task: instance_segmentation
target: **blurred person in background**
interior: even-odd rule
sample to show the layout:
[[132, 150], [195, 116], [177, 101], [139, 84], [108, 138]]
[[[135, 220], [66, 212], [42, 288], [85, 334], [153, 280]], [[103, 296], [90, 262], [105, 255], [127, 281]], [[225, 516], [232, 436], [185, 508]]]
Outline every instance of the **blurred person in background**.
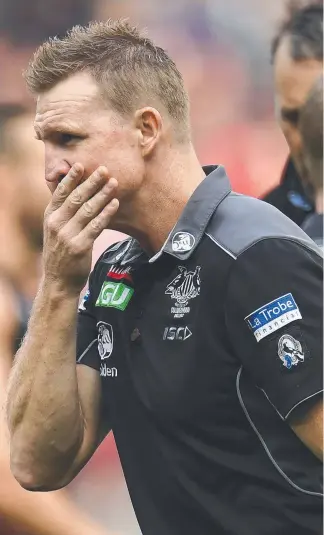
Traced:
[[314, 202], [312, 189], [307, 170], [304, 165], [301, 136], [299, 125], [300, 111], [314, 82], [322, 72], [323, 68], [323, 6], [322, 1], [314, 0], [305, 4], [294, 0], [288, 3], [288, 15], [280, 27], [272, 45], [272, 59], [274, 70], [276, 110], [279, 118], [279, 123], [288, 143], [290, 156], [285, 168], [280, 185], [264, 196], [264, 200], [275, 206], [299, 225], [301, 225], [306, 217], [314, 211]]
[[307, 171], [314, 195], [315, 209], [315, 213], [306, 218], [302, 226], [303, 230], [320, 246], [323, 247], [323, 75], [316, 82], [301, 112], [300, 119], [300, 129], [303, 147], [304, 164]]
[[[150, 535], [208, 534], [272, 535], [285, 533], [312, 535], [321, 529], [322, 428], [321, 313], [322, 266], [318, 248], [293, 222], [268, 204], [233, 193], [223, 166], [201, 167], [192, 143], [188, 97], [180, 72], [166, 52], [125, 22], [109, 22], [74, 28], [63, 40], [49, 40], [37, 51], [26, 75], [29, 87], [37, 97], [35, 132], [45, 146], [46, 179], [53, 196], [45, 215], [44, 275], [35, 301], [27, 335], [17, 355], [8, 393], [8, 419], [11, 437], [12, 469], [21, 485], [30, 489], [53, 490], [67, 485], [90, 459], [104, 435], [113, 430], [134, 508], [143, 533]], [[89, 289], [77, 313], [80, 292], [90, 272], [93, 243], [105, 228], [120, 230], [133, 237], [106, 249], [90, 275]]]
[[73, 24], [84, 24], [92, 18], [93, 8], [88, 0], [45, 0], [29, 0], [27, 4], [25, 0], [1, 0], [0, 7], [0, 35], [9, 40], [14, 46], [31, 48], [36, 46], [50, 35], [64, 35], [68, 28]]
[[31, 307], [40, 280], [40, 255], [42, 246], [44, 209], [49, 200], [49, 194], [44, 182], [44, 149], [34, 138], [33, 121], [34, 117], [26, 110], [18, 105], [4, 106], [0, 109], [0, 182], [1, 186], [0, 207], [0, 391], [0, 535], [14, 534], [21, 535], [104, 535], [104, 530], [88, 519], [70, 500], [66, 492], [60, 492], [47, 494], [33, 493], [23, 490], [11, 474], [9, 463], [9, 453], [8, 434], [4, 418], [3, 408], [7, 381], [15, 354], [25, 333]]
[[5, 103], [23, 102], [27, 104], [31, 104], [21, 80], [21, 74], [33, 50], [49, 35], [64, 35], [71, 24], [83, 24], [92, 19], [93, 3], [86, 0], [27, 0], [0, 0], [0, 70], [1, 74], [0, 95], [0, 102]]

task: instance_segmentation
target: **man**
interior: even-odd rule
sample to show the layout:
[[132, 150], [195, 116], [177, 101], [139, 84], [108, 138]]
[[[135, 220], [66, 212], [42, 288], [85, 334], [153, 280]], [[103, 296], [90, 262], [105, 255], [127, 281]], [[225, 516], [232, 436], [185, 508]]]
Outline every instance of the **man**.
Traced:
[[323, 247], [323, 75], [317, 81], [308, 98], [305, 105], [302, 110], [300, 120], [300, 126], [305, 163], [308, 173], [309, 178], [313, 188], [315, 201], [315, 213], [308, 217], [305, 221], [302, 228], [319, 246]]
[[300, 110], [304, 103], [311, 88], [323, 69], [323, 5], [322, 0], [314, 0], [306, 4], [294, 1], [290, 2], [288, 16], [279, 29], [272, 46], [272, 60], [274, 68], [275, 94], [279, 123], [286, 138], [290, 152], [290, 158], [286, 165], [281, 184], [265, 196], [264, 200], [275, 206], [300, 226], [306, 217], [314, 211], [313, 195], [307, 175], [307, 171], [303, 164], [302, 145], [299, 127], [299, 120]]
[[10, 472], [8, 434], [6, 427], [3, 408], [8, 377], [15, 353], [25, 332], [33, 298], [36, 294], [40, 273], [40, 258], [44, 210], [49, 198], [48, 191], [44, 184], [43, 177], [44, 156], [42, 146], [34, 139], [32, 114], [19, 106], [12, 106], [1, 109], [0, 138], [0, 177], [1, 185], [0, 208], [0, 234], [1, 238], [0, 271], [0, 287], [1, 291], [0, 312], [0, 471], [0, 529], [1, 535], [9, 533], [40, 535], [50, 535], [103, 534], [103, 530], [90, 521], [68, 498], [64, 492], [45, 494], [27, 492], [20, 487]]
[[[45, 491], [63, 487], [83, 468], [104, 435], [113, 430], [131, 498], [143, 535], [216, 535], [234, 534], [247, 535], [313, 535], [321, 530], [322, 386], [321, 314], [322, 263], [318, 247], [293, 223], [265, 202], [233, 194], [223, 166], [201, 169], [191, 142], [188, 99], [181, 75], [167, 53], [126, 23], [109, 21], [75, 28], [63, 39], [50, 40], [38, 50], [25, 76], [29, 87], [37, 95], [36, 132], [45, 145], [46, 180], [53, 195], [45, 216], [44, 276], [36, 298], [26, 338], [16, 358], [10, 382], [7, 405], [11, 444], [11, 468], [22, 487]], [[93, 239], [107, 227], [133, 236], [107, 249], [90, 275], [89, 288], [77, 315], [78, 297], [90, 270]]]

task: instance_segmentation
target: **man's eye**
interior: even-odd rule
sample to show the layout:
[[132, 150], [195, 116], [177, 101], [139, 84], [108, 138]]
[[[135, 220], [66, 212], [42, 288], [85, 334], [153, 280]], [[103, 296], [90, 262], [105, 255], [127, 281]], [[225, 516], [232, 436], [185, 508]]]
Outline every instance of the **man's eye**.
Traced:
[[58, 141], [61, 146], [62, 146], [71, 145], [69, 144], [75, 143], [81, 139], [80, 136], [79, 136], [72, 134], [65, 133], [61, 133], [60, 135], [59, 133]]

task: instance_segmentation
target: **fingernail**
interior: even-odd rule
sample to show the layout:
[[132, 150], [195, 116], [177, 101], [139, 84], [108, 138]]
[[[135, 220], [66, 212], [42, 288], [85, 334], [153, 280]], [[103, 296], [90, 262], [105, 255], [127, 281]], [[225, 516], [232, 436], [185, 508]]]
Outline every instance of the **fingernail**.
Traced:
[[115, 186], [115, 180], [111, 181], [111, 178], [104, 186], [103, 191], [108, 193], [108, 192], [110, 193]]
[[107, 173], [107, 168], [103, 166], [99, 167], [97, 171], [98, 171], [98, 173], [102, 178], [106, 177]]
[[81, 172], [81, 168], [80, 164], [74, 164], [72, 168], [73, 175], [76, 175], [80, 173]]
[[115, 186], [116, 188], [118, 184], [116, 179], [112, 177], [112, 178], [109, 179], [108, 184], [111, 189], [115, 188]]

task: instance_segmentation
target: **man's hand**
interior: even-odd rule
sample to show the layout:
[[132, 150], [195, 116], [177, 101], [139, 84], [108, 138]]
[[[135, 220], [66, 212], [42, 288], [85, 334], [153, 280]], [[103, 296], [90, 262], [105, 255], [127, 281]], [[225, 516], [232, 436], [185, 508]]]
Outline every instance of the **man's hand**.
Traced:
[[80, 164], [75, 164], [55, 191], [45, 214], [44, 233], [44, 276], [34, 303], [27, 333], [15, 359], [15, 364], [10, 376], [7, 400], [7, 412], [11, 449], [11, 470], [22, 487], [29, 490], [56, 490], [66, 485], [81, 469], [96, 449], [98, 442], [101, 396], [101, 386], [99, 372], [88, 367], [84, 370], [76, 368], [76, 347], [77, 309], [80, 292], [85, 283], [91, 268], [91, 255], [94, 241], [109, 224], [119, 205], [113, 194], [118, 185], [115, 179], [109, 179], [107, 168], [101, 167], [81, 183], [85, 171]]
[[81, 183], [84, 171], [83, 165], [76, 163], [55, 190], [51, 201], [45, 213], [44, 226], [44, 249], [43, 256], [45, 281], [54, 282], [74, 295], [78, 295], [84, 286], [90, 271], [93, 244], [95, 240], [108, 225], [112, 217], [118, 211], [119, 203], [113, 196], [119, 183], [113, 178], [109, 178], [107, 168], [99, 167], [88, 179]]

